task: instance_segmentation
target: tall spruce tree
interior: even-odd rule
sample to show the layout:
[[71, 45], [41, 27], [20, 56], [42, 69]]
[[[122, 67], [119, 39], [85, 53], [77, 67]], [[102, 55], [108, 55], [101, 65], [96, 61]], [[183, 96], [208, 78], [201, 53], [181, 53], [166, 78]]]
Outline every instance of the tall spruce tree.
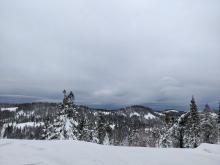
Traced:
[[215, 126], [215, 124], [212, 119], [211, 112], [212, 114], [211, 109], [208, 104], [206, 104], [204, 109], [203, 114], [201, 117], [200, 124], [200, 135], [201, 139], [200, 137], [201, 142], [208, 143], [214, 143], [214, 140], [213, 140], [215, 136], [214, 137], [215, 129], [214, 124]]
[[196, 123], [194, 124], [198, 125], [199, 123], [199, 119], [198, 110], [195, 100], [194, 96], [193, 95], [190, 106], [191, 120], [192, 124]]
[[218, 123], [220, 126], [220, 102], [219, 100], [219, 104], [218, 117]]
[[218, 117], [217, 125], [218, 133], [218, 143], [220, 143], [220, 102], [219, 100], [219, 104]]
[[193, 96], [191, 101], [190, 108], [191, 122], [190, 120], [191, 125], [191, 129], [192, 143], [193, 147], [197, 147], [199, 144], [199, 134], [200, 128], [199, 117], [198, 110], [195, 100], [194, 96]]

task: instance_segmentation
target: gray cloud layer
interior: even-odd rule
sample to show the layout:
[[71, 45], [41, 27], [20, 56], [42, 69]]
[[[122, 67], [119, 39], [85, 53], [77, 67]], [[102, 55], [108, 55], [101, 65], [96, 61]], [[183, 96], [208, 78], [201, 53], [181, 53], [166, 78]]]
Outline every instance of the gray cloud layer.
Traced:
[[172, 103], [180, 104], [188, 102], [193, 93], [199, 102], [218, 103], [220, 89], [220, 1], [192, 0], [116, 0], [109, 1], [97, 0], [92, 1], [88, 0], [75, 1], [67, 0], [60, 1], [56, 0], [24, 0], [16, 1], [0, 0], [0, 95], [23, 95], [57, 99], [56, 97], [63, 88], [72, 89], [76, 94], [78, 102], [104, 104], [134, 104], [151, 102]]

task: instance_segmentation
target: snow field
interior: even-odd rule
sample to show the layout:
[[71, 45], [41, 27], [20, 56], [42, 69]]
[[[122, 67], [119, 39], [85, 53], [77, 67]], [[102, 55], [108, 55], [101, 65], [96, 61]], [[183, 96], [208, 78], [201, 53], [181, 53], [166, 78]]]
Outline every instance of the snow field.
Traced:
[[52, 140], [48, 141], [46, 140], [42, 141], [32, 140], [20, 140], [0, 139], [0, 165], [75, 165], [73, 164], [80, 165], [148, 165], [146, 164], [155, 165], [219, 165], [220, 161], [220, 145], [203, 144], [199, 147], [195, 149], [160, 148], [132, 147], [121, 147], [113, 146], [101, 145], [79, 141], [69, 140]]

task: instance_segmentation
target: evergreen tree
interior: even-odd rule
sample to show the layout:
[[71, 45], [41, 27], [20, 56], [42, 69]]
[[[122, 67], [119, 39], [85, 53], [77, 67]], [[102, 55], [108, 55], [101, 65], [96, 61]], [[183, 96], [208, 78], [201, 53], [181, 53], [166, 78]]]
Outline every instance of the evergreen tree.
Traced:
[[105, 121], [104, 117], [100, 114], [99, 115], [98, 125], [97, 123], [98, 127], [98, 136], [99, 142], [97, 143], [102, 144], [103, 144], [103, 143], [105, 136], [106, 133], [105, 128]]
[[219, 104], [218, 117], [217, 125], [218, 133], [218, 144], [220, 141], [220, 102], [219, 100]]
[[220, 102], [219, 100], [219, 104], [218, 117], [218, 123], [220, 126]]
[[69, 96], [68, 94], [69, 99], [73, 102], [75, 99], [75, 97], [72, 91], [70, 91]]
[[63, 105], [66, 105], [67, 101], [67, 94], [65, 88], [63, 91], [64, 96], [63, 101]]
[[211, 108], [210, 108], [209, 104], [205, 104], [204, 112], [211, 112]]
[[66, 90], [64, 88], [63, 93], [65, 97], [66, 95]]
[[209, 143], [214, 143], [214, 140], [212, 140], [216, 137], [214, 135], [215, 131], [214, 122], [212, 120], [211, 114], [211, 110], [208, 104], [206, 104], [204, 109], [203, 114], [204, 117], [201, 118], [201, 131], [200, 129], [201, 138], [202, 142]]
[[208, 104], [206, 104], [203, 112], [204, 114], [205, 119], [206, 121], [211, 120], [211, 109]]
[[63, 99], [63, 103], [62, 107], [64, 108], [68, 108], [73, 107], [75, 98], [74, 94], [71, 90], [70, 92], [67, 96], [67, 94], [66, 90], [63, 90], [64, 98]]
[[191, 120], [192, 124], [198, 125], [199, 123], [199, 118], [197, 106], [193, 95], [191, 102], [190, 107]]
[[193, 146], [193, 147], [197, 147], [199, 144], [199, 133], [200, 129], [199, 116], [197, 106], [194, 98], [193, 96], [191, 101], [190, 108], [190, 115], [191, 133], [192, 139], [191, 139], [192, 141], [191, 142]]

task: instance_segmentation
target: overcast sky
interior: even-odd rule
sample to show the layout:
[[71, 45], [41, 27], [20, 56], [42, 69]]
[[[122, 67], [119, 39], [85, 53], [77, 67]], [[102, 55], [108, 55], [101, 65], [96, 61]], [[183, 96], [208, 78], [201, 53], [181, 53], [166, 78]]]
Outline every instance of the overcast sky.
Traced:
[[108, 1], [98, 0], [18, 0], [0, 0], [0, 101], [14, 98], [26, 100], [30, 99], [35, 101], [53, 99], [62, 99], [62, 89], [73, 90], [76, 96], [76, 102], [90, 104], [131, 104], [156, 103], [187, 104], [193, 94], [199, 103], [217, 104], [220, 97], [220, 0], [112, 0]]

